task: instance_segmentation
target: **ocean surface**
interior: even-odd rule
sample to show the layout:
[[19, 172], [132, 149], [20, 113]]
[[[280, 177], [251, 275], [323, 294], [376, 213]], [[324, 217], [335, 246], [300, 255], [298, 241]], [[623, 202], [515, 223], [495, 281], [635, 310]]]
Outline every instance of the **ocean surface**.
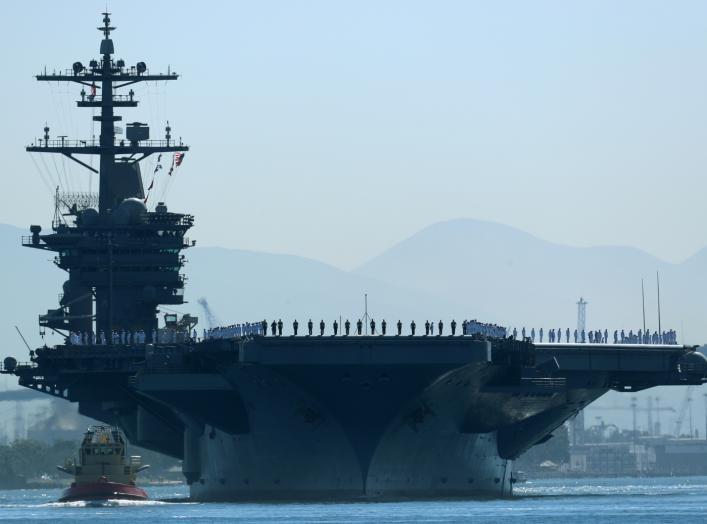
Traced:
[[100, 505], [81, 503], [56, 503], [60, 490], [24, 490], [0, 491], [0, 520], [21, 523], [49, 523], [56, 524], [77, 522], [135, 524], [140, 522], [153, 523], [193, 522], [200, 523], [278, 523], [283, 522], [306, 523], [445, 523], [464, 522], [501, 524], [506, 522], [582, 524], [619, 523], [674, 523], [687, 524], [707, 522], [707, 477], [631, 479], [583, 479], [531, 481], [516, 487], [516, 494], [512, 499], [418, 502], [374, 502], [287, 504], [239, 504], [170, 502], [169, 499], [184, 498], [187, 494], [187, 486], [147, 488], [148, 493], [156, 500], [145, 502], [109, 501]]

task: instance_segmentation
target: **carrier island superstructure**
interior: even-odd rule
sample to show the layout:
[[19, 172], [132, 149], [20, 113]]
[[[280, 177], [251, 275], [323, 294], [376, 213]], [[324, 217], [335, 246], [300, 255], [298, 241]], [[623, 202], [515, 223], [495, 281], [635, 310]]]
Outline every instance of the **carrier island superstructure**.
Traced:
[[[609, 390], [636, 391], [654, 386], [702, 384], [707, 374], [706, 360], [692, 348], [680, 346], [533, 344], [529, 341], [479, 336], [237, 336], [196, 341], [191, 337], [158, 337], [158, 307], [183, 303], [182, 251], [191, 245], [186, 236], [194, 217], [169, 211], [164, 203], [147, 210], [139, 163], [150, 155], [183, 153], [188, 148], [171, 137], [169, 127], [163, 139], [150, 140], [148, 126], [137, 122], [126, 125], [125, 140], [115, 138], [116, 109], [137, 106], [138, 100], [124, 89], [137, 82], [177, 80], [176, 73], [151, 74], [143, 61], [129, 67], [115, 58], [110, 15], [104, 12], [100, 56], [86, 66], [77, 61], [67, 73], [40, 74], [36, 80], [74, 83], [83, 90], [77, 106], [95, 108], [101, 132], [98, 142], [51, 138], [49, 128], [27, 151], [61, 154], [93, 170], [85, 155], [99, 156], [97, 208], [89, 202], [66, 202], [62, 220], [55, 220], [50, 232], [33, 225], [23, 245], [56, 253], [55, 263], [68, 274], [59, 306], [40, 316], [40, 325], [66, 336], [66, 343], [32, 350], [28, 364], [6, 357], [2, 372], [18, 376], [20, 385], [77, 403], [82, 414], [122, 428], [132, 443], [181, 459], [191, 495], [196, 500], [411, 498], [502, 496], [512, 493], [511, 461], [531, 447], [548, 439], [555, 428]], [[81, 344], [72, 343], [70, 333], [84, 333]], [[145, 334], [139, 337], [112, 336], [124, 332]], [[193, 327], [193, 316], [176, 322]]]

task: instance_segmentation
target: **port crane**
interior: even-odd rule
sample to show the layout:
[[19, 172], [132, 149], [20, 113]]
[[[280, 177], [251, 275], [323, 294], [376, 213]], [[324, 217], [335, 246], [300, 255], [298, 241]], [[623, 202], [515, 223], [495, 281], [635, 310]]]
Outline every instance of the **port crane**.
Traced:
[[[609, 410], [620, 411], [632, 411], [632, 431], [634, 436], [638, 436], [637, 429], [637, 418], [639, 412], [645, 412], [647, 417], [648, 431], [650, 435], [660, 435], [660, 421], [654, 427], [653, 420], [654, 413], [669, 412], [673, 412], [677, 411], [673, 407], [657, 406], [653, 406], [653, 397], [648, 397], [647, 402], [647, 406], [639, 406], [637, 396], [631, 397], [631, 404], [628, 406], [591, 406], [587, 409], [598, 411], [605, 411]], [[660, 399], [659, 397], [654, 397], [657, 405]]]
[[691, 405], [692, 402], [693, 386], [688, 386], [685, 391], [685, 395], [681, 404], [679, 413], [675, 425], [674, 433], [675, 437], [680, 437], [681, 432], [684, 421], [687, 414], [689, 411], [689, 416], [690, 438], [694, 436]]

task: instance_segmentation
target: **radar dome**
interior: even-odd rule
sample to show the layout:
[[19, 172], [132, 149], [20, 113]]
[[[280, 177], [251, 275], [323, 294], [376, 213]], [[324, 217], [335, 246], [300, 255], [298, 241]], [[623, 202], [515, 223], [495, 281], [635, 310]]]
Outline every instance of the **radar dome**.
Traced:
[[147, 212], [146, 204], [140, 198], [127, 198], [121, 202], [113, 214], [114, 221], [118, 224], [124, 225], [138, 223]]
[[13, 372], [15, 369], [17, 364], [17, 360], [15, 358], [11, 357], [6, 357], [3, 362], [4, 368], [6, 371]]

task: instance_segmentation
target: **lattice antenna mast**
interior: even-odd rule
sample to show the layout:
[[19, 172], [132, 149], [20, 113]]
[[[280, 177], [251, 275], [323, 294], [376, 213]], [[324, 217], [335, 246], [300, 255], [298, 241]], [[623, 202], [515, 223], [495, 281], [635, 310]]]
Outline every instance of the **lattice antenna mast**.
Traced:
[[588, 303], [581, 297], [577, 303], [578, 310], [577, 311], [577, 329], [580, 333], [586, 330], [586, 307]]
[[[81, 100], [77, 101], [77, 107], [100, 108], [100, 115], [94, 116], [94, 120], [100, 122], [100, 135], [98, 143], [93, 140], [81, 140], [51, 139], [49, 126], [45, 126], [43, 137], [25, 149], [29, 152], [54, 153], [62, 154], [91, 171], [99, 174], [99, 212], [105, 214], [126, 198], [145, 198], [138, 163], [154, 153], [188, 151], [188, 146], [172, 141], [169, 125], [165, 130], [164, 140], [150, 140], [148, 125], [136, 122], [127, 125], [126, 140], [115, 141], [115, 122], [122, 120], [121, 116], [115, 115], [114, 110], [121, 107], [138, 107], [132, 89], [125, 95], [116, 94], [118, 90], [139, 82], [176, 80], [178, 75], [168, 70], [167, 74], [150, 74], [145, 63], [141, 61], [134, 66], [127, 67], [122, 59], [113, 60], [114, 50], [111, 34], [116, 28], [111, 25], [110, 13], [106, 11], [103, 15], [103, 25], [97, 29], [102, 32], [104, 37], [100, 45], [101, 60], [91, 60], [87, 68], [80, 62], [74, 62], [70, 71], [50, 74], [45, 73], [36, 76], [38, 81], [71, 82], [82, 84]], [[81, 155], [96, 155], [100, 156], [99, 171], [77, 157]], [[87, 95], [86, 86], [90, 90]]]

